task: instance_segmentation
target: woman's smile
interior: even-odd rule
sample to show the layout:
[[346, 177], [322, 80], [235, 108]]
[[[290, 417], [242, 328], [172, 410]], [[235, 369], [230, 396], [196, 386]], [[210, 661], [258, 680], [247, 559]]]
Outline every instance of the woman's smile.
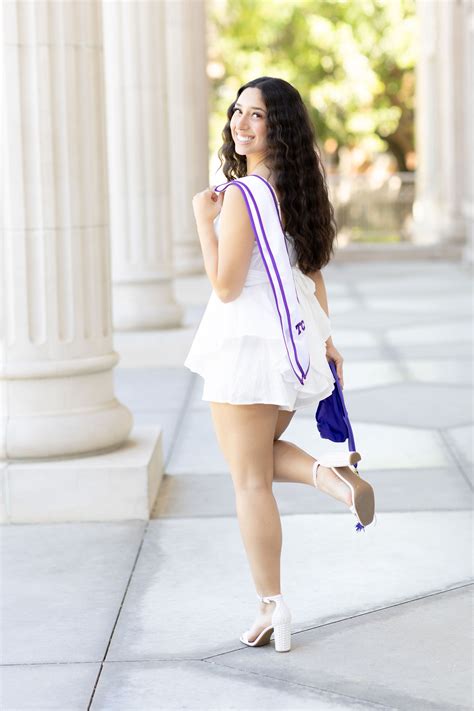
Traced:
[[243, 143], [244, 144], [249, 143], [253, 140], [253, 136], [246, 135], [239, 132], [236, 132], [236, 139], [239, 143]]

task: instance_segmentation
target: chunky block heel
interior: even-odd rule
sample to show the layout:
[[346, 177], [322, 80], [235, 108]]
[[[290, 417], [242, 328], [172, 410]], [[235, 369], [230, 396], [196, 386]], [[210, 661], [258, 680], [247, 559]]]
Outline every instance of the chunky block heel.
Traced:
[[290, 651], [291, 647], [291, 613], [281, 594], [273, 596], [257, 596], [261, 602], [268, 603], [275, 600], [276, 606], [272, 616], [272, 623], [261, 632], [253, 642], [248, 641], [248, 630], [241, 635], [240, 641], [249, 646], [255, 647], [269, 644], [272, 633], [274, 633], [275, 651], [280, 652]]
[[280, 652], [285, 652], [291, 650], [291, 623], [283, 623], [274, 626], [274, 631], [275, 651]]

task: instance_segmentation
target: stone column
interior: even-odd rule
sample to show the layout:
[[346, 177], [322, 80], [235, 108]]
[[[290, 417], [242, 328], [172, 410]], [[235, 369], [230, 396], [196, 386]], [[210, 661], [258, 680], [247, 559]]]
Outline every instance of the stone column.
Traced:
[[116, 447], [126, 439], [133, 423], [130, 412], [114, 398], [113, 369], [119, 358], [113, 347], [111, 323], [111, 285], [109, 261], [106, 156], [105, 146], [100, 2], [5, 2], [1, 10], [3, 22], [4, 60], [2, 156], [4, 160], [3, 238], [1, 272], [4, 325], [1, 382], [1, 428], [0, 457], [12, 460], [77, 455]]
[[437, 47], [438, 69], [438, 87], [439, 136], [433, 150], [439, 150], [439, 177], [441, 196], [439, 211], [439, 229], [441, 240], [462, 243], [465, 238], [465, 223], [462, 213], [462, 207], [464, 188], [464, 179], [465, 143], [469, 129], [464, 123], [463, 107], [466, 100], [464, 96], [464, 73], [462, 7], [458, 2], [441, 2], [431, 9], [438, 12], [439, 43]]
[[206, 9], [204, 0], [165, 0], [168, 111], [170, 120], [169, 133], [169, 142], [172, 159], [169, 168], [173, 245], [175, 273], [181, 275], [204, 273], [204, 265], [192, 208], [192, 198], [195, 193], [204, 189], [209, 185], [209, 90], [207, 72], [207, 54]]
[[169, 149], [169, 124], [166, 73], [165, 30], [165, 10], [163, 1], [127, 2], [119, 1], [103, 3], [104, 21], [104, 51], [106, 84], [108, 157], [114, 312], [114, 327], [121, 330], [157, 329], [180, 325], [183, 313], [174, 298], [170, 180], [170, 168], [176, 158]]
[[463, 258], [466, 263], [474, 264], [474, 137], [473, 133], [474, 119], [474, 3], [470, 0], [463, 0], [462, 7], [463, 64], [464, 69], [462, 93], [463, 97], [463, 134], [464, 138], [463, 155], [463, 187], [462, 210], [466, 228], [466, 243], [463, 253]]
[[418, 25], [418, 44], [419, 52], [416, 67], [416, 93], [415, 124], [417, 159], [416, 182], [416, 194], [413, 209], [413, 242], [419, 244], [437, 243], [441, 236], [439, 207], [441, 192], [440, 174], [441, 168], [441, 158], [439, 147], [440, 124], [439, 119], [439, 89], [438, 74], [439, 32], [437, 7], [429, 0], [417, 0], [416, 4]]

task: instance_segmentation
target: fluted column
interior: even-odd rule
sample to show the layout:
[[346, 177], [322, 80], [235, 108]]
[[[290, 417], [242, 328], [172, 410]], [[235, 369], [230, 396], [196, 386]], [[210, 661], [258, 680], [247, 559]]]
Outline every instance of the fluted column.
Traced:
[[439, 176], [441, 197], [439, 209], [440, 224], [439, 228], [441, 240], [453, 242], [463, 242], [465, 238], [465, 223], [462, 213], [462, 207], [464, 187], [464, 177], [465, 143], [469, 129], [464, 123], [463, 105], [466, 99], [463, 94], [464, 64], [463, 45], [462, 8], [458, 2], [441, 2], [430, 10], [438, 13], [438, 24], [439, 40], [437, 52], [438, 64], [438, 78], [439, 136], [434, 149], [439, 150], [440, 164]]
[[132, 425], [131, 413], [114, 398], [112, 370], [119, 358], [113, 347], [111, 323], [111, 287], [109, 257], [100, 3], [83, 1], [79, 2], [6, 2], [2, 7], [5, 70], [2, 101], [5, 129], [2, 135], [4, 166], [4, 223], [1, 272], [5, 332], [3, 336], [1, 404], [2, 425], [0, 455], [8, 459], [54, 457], [98, 451], [119, 445], [127, 437]]
[[440, 123], [439, 118], [439, 84], [438, 77], [439, 31], [437, 6], [429, 0], [417, 0], [416, 4], [418, 25], [418, 55], [416, 67], [416, 97], [415, 126], [417, 151], [416, 194], [413, 209], [413, 229], [412, 238], [415, 243], [424, 244], [438, 242], [441, 237], [440, 218], [440, 209], [441, 185], [440, 172], [442, 168], [439, 146]]
[[168, 142], [169, 124], [166, 84], [165, 18], [163, 1], [127, 2], [120, 0], [104, 3], [104, 49], [106, 84], [109, 187], [114, 309], [114, 327], [126, 330], [161, 328], [180, 325], [183, 310], [175, 301], [173, 289], [173, 263], [171, 226], [170, 169], [175, 157], [170, 151]]
[[474, 122], [474, 4], [472, 0], [463, 0], [462, 7], [463, 65], [464, 65], [462, 93], [463, 97], [463, 124], [464, 136], [463, 169], [462, 212], [466, 227], [466, 244], [462, 255], [466, 263], [474, 263], [474, 134], [473, 130]]
[[204, 266], [192, 208], [192, 198], [195, 193], [204, 189], [209, 183], [209, 92], [207, 72], [207, 52], [206, 9], [204, 0], [165, 0], [166, 19], [167, 85], [169, 119], [169, 143], [173, 159], [169, 165], [174, 262], [175, 272], [182, 275], [204, 272]]
[[414, 241], [420, 243], [436, 241], [459, 245], [465, 243], [464, 254], [465, 260], [472, 261], [473, 221], [473, 142], [472, 135], [473, 113], [472, 107], [473, 81], [473, 0], [433, 2], [417, 0], [417, 9], [419, 36], [419, 55], [416, 70], [416, 138], [418, 159], [416, 193], [414, 208]]

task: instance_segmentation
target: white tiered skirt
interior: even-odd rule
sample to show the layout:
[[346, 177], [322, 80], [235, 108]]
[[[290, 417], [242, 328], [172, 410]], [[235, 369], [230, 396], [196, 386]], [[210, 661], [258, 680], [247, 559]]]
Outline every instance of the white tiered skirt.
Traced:
[[315, 296], [315, 282], [295, 266], [293, 270], [295, 285], [305, 324], [310, 356], [310, 369], [303, 385], [298, 381], [290, 365], [277, 313], [272, 289], [267, 276], [258, 270], [249, 270], [245, 286], [237, 299], [227, 303], [222, 302], [213, 290], [195, 335], [184, 365], [204, 378], [202, 400], [238, 404], [268, 403], [278, 405], [280, 410], [293, 411], [303, 407], [314, 406], [330, 395], [334, 388], [334, 378], [326, 357], [325, 342], [331, 333], [330, 321]]

